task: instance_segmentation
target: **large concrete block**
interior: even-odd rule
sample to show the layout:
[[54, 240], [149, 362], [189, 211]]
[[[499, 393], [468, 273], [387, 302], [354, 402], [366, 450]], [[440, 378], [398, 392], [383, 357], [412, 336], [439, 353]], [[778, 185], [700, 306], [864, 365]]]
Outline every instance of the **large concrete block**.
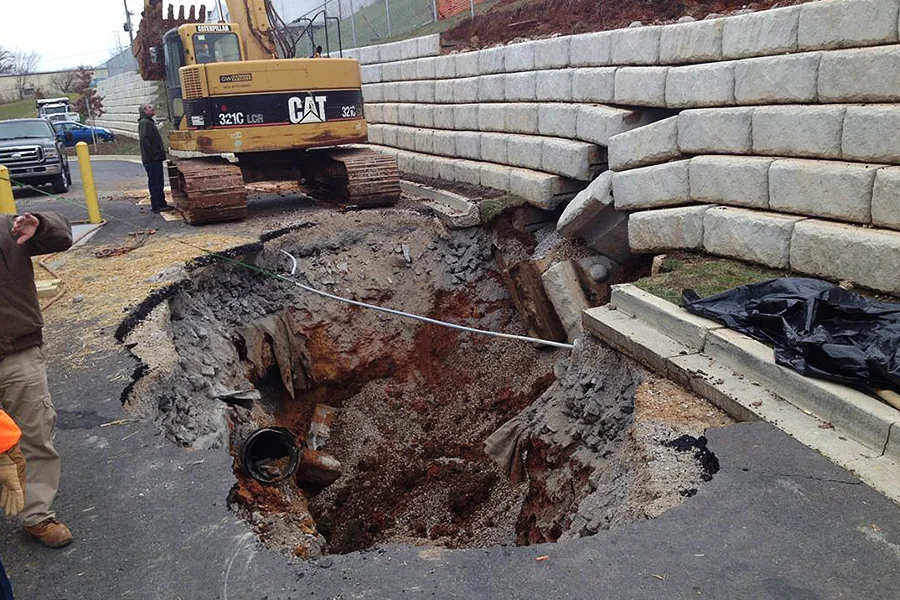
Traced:
[[574, 67], [581, 66], [588, 66], [607, 65], [611, 64], [611, 46], [612, 32], [607, 31], [570, 36], [570, 65]]
[[900, 261], [900, 233], [883, 230], [876, 230], [809, 219], [795, 225], [791, 246], [790, 269], [836, 281], [846, 280], [868, 288], [896, 295], [900, 294], [900, 270], [896, 269]]
[[436, 75], [436, 64], [437, 58], [433, 57], [428, 57], [424, 58], [420, 58], [414, 61], [416, 68], [416, 79], [423, 80], [428, 80], [435, 79]]
[[538, 121], [538, 131], [540, 135], [568, 138], [576, 138], [577, 120], [580, 106], [574, 104], [556, 103], [539, 104]]
[[706, 109], [686, 110], [678, 115], [678, 146], [684, 154], [749, 154], [752, 149], [751, 127], [753, 108], [723, 108], [721, 109]]
[[455, 107], [452, 105], [435, 105], [433, 115], [434, 123], [434, 127], [438, 129], [451, 130], [455, 128]]
[[384, 126], [373, 124], [369, 124], [367, 128], [368, 143], [381, 145], [383, 142], [383, 130]]
[[456, 156], [456, 149], [455, 142], [457, 133], [453, 131], [443, 131], [437, 130], [433, 132], [433, 152], [438, 155], [450, 157]]
[[589, 306], [588, 301], [578, 281], [578, 276], [570, 260], [554, 264], [543, 273], [541, 277], [544, 290], [566, 332], [568, 341], [572, 342], [583, 336], [581, 315]]
[[529, 41], [524, 43], [511, 43], [505, 47], [504, 68], [507, 73], [515, 72], [530, 71], [534, 70], [534, 44]]
[[705, 202], [761, 209], [769, 208], [768, 191], [768, 170], [774, 159], [757, 157], [713, 156], [700, 156], [691, 159], [689, 170], [690, 196], [693, 201]]
[[417, 73], [418, 69], [417, 64], [418, 60], [405, 60], [388, 66], [396, 66], [400, 68], [400, 81], [412, 81], [418, 79]]
[[735, 84], [734, 95], [736, 103], [745, 105], [775, 103], [815, 103], [817, 99], [817, 76], [822, 53], [809, 53], [780, 57], [768, 57], [738, 61], [735, 67]]
[[708, 206], [689, 206], [638, 212], [630, 214], [628, 225], [628, 240], [632, 253], [653, 253], [671, 250], [701, 250], [703, 246], [703, 224], [704, 214], [711, 208]]
[[392, 42], [394, 43], [382, 44], [380, 46], [380, 62], [384, 63], [400, 61], [403, 58], [402, 53], [402, 42]]
[[457, 131], [455, 144], [456, 148], [456, 156], [460, 158], [474, 160], [480, 160], [481, 156], [481, 151], [480, 144], [481, 134], [477, 132]]
[[655, 164], [678, 158], [682, 155], [678, 147], [678, 117], [672, 117], [611, 137], [609, 141], [609, 166], [611, 170], [621, 171], [647, 165]]
[[566, 102], [571, 101], [572, 91], [572, 70], [568, 69], [559, 69], [555, 70], [550, 70], [540, 71], [536, 73], [536, 100], [543, 102], [551, 101]]
[[753, 152], [757, 154], [794, 157], [841, 158], [841, 140], [845, 109], [843, 106], [783, 106], [781, 107], [758, 107], [753, 113], [752, 124]]
[[419, 127], [431, 129], [434, 127], [434, 106], [430, 105], [415, 105], [414, 110], [413, 121], [416, 127]]
[[579, 105], [576, 127], [576, 138], [585, 141], [605, 146], [609, 145], [610, 138], [621, 133], [644, 126], [652, 121], [651, 113], [645, 111], [624, 109], [600, 105]]
[[725, 19], [722, 42], [723, 46], [723, 57], [728, 58], [739, 58], [777, 54], [796, 51], [799, 14], [799, 7], [789, 7], [733, 17]]
[[507, 164], [508, 135], [500, 133], [482, 133], [480, 142], [481, 160], [493, 163], [502, 164]]
[[413, 81], [408, 82], [401, 82], [396, 84], [399, 90], [398, 99], [401, 102], [416, 102], [418, 96], [419, 82]]
[[384, 104], [366, 104], [364, 107], [364, 116], [368, 124], [379, 123], [384, 123]]
[[554, 210], [560, 203], [575, 193], [560, 176], [523, 169], [512, 168], [509, 174], [509, 192], [524, 199], [536, 207], [548, 210]]
[[479, 75], [479, 52], [463, 52], [455, 55], [455, 75], [457, 78], [472, 77]]
[[433, 130], [425, 129], [417, 129], [415, 132], [415, 145], [414, 150], [420, 153], [429, 154], [433, 154]]
[[429, 35], [421, 36], [415, 39], [417, 43], [417, 56], [422, 57], [438, 56], [441, 52], [440, 39], [440, 34], [431, 34]]
[[568, 36], [539, 40], [532, 42], [534, 50], [534, 69], [539, 70], [565, 68], [569, 66], [569, 49], [570, 40]]
[[612, 103], [615, 98], [615, 67], [600, 67], [596, 68], [581, 68], [572, 70], [572, 78], [571, 101], [576, 102], [601, 103]]
[[435, 81], [435, 102], [449, 104], [454, 102], [454, 95], [455, 79], [449, 80], [439, 80]]
[[361, 81], [363, 84], [372, 83], [380, 83], [382, 80], [382, 65], [362, 66], [360, 70], [361, 74]]
[[726, 106], [735, 104], [734, 91], [734, 61], [708, 64], [677, 67], [669, 68], [667, 75], [665, 87], [665, 103], [668, 108], [681, 108], [711, 106]]
[[407, 104], [406, 103], [397, 105], [398, 117], [398, 124], [406, 126], [413, 126], [415, 123], [415, 104]]
[[509, 102], [533, 102], [536, 98], [536, 72], [528, 72], [526, 73], [515, 73], [507, 74], [505, 84], [505, 99]]
[[435, 81], [429, 80], [419, 81], [415, 82], [415, 87], [416, 91], [415, 98], [416, 102], [431, 104], [435, 102]]
[[666, 78], [669, 67], [621, 67], [616, 70], [615, 79], [615, 103], [622, 105], [666, 107]]
[[898, 10], [900, 6], [896, 0], [825, 0], [801, 5], [799, 14], [798, 45], [800, 50], [824, 49], [854, 47], [894, 43], [898, 42]]
[[454, 55], [446, 55], [444, 56], [439, 56], [434, 58], [435, 74], [435, 78], [440, 79], [452, 79], [456, 77], [456, 60]]
[[489, 75], [476, 78], [478, 82], [478, 102], [502, 102], [504, 99], [504, 93], [506, 75]]
[[509, 104], [484, 104], [479, 107], [478, 120], [478, 130], [485, 132], [495, 131], [502, 132], [508, 131], [506, 127], [506, 117]]
[[433, 156], [421, 154], [417, 154], [412, 157], [412, 171], [418, 175], [429, 178], [436, 179], [439, 177], [440, 167], [439, 158]]
[[413, 59], [418, 57], [418, 40], [414, 38], [410, 39], [404, 40], [396, 43], [400, 44], [401, 58], [404, 60]]
[[611, 32], [611, 48], [610, 52], [611, 64], [618, 65], [654, 65], [659, 63], [659, 43], [661, 31], [661, 27], [639, 27], [637, 28], [620, 29]]
[[502, 46], [499, 47], [484, 49], [477, 52], [478, 56], [478, 69], [480, 75], [504, 73], [504, 60], [506, 49]]
[[471, 185], [480, 185], [481, 179], [481, 170], [479, 162], [468, 160], [456, 160], [454, 163], [454, 173], [453, 180], [460, 182], [467, 183]]
[[509, 191], [510, 169], [508, 166], [501, 165], [482, 163], [480, 177], [482, 186], [504, 191]]
[[479, 105], [475, 104], [462, 104], [454, 107], [454, 129], [461, 131], [478, 131], [478, 121]]
[[456, 164], [461, 160], [445, 158], [438, 164], [439, 174], [438, 178], [447, 181], [456, 181]]
[[386, 84], [367, 84], [362, 86], [362, 91], [364, 102], [369, 103], [383, 102], [386, 101], [383, 90]]
[[900, 167], [890, 167], [877, 170], [874, 186], [871, 209], [872, 215], [872, 224], [878, 227], [884, 227], [900, 231]]
[[506, 131], [513, 133], [517, 133], [533, 135], [538, 133], [538, 122], [539, 106], [536, 104], [519, 103], [519, 104], [506, 104], [507, 109], [505, 123]]
[[605, 171], [593, 180], [586, 188], [582, 190], [571, 200], [563, 211], [557, 223], [556, 228], [559, 233], [566, 237], [590, 237], [592, 225], [602, 218], [604, 212], [615, 211], [612, 195], [612, 185], [613, 171]]
[[774, 161], [769, 170], [769, 207], [774, 210], [857, 223], [870, 223], [872, 193], [877, 167], [867, 164], [797, 159], [783, 159]]
[[722, 59], [722, 37], [724, 25], [724, 18], [663, 26], [660, 31], [659, 64], [679, 64], [715, 61]]
[[589, 181], [595, 175], [601, 161], [601, 154], [597, 146], [581, 142], [563, 139], [549, 138], [544, 138], [542, 144], [540, 170], [561, 175], [581, 181]]
[[818, 76], [818, 98], [820, 102], [895, 102], [900, 100], [900, 46], [893, 45], [884, 47], [834, 51], [822, 54]]
[[384, 62], [388, 61], [382, 61], [380, 54], [380, 46], [376, 45], [359, 48], [359, 62], [364, 65], [369, 65]]
[[[398, 127], [390, 125], [384, 127], [382, 130], [382, 142], [385, 146], [394, 147], [394, 148], [399, 147], [399, 142]], [[413, 137], [413, 146], [414, 144], [414, 135]]]
[[690, 202], [688, 170], [689, 161], [685, 160], [615, 173], [612, 183], [616, 210], [634, 210], [681, 205]]
[[507, 153], [509, 165], [528, 169], [541, 170], [541, 156], [542, 138], [536, 136], [514, 135], [508, 136], [508, 148]]
[[900, 164], [900, 136], [893, 133], [900, 131], [900, 107], [893, 105], [888, 106], [848, 106], [843, 123], [841, 149], [844, 160], [875, 161], [896, 164]]
[[465, 103], [472, 103], [478, 101], [479, 78], [474, 78], [453, 79], [453, 102], [458, 104]]
[[790, 244], [793, 228], [802, 218], [735, 208], [715, 207], [704, 213], [703, 246], [708, 253], [760, 264], [774, 268], [785, 269], [789, 267]]
[[396, 147], [410, 151], [415, 151], [416, 145], [416, 129], [412, 127], [405, 127], [399, 126], [395, 128], [397, 132], [397, 138]]

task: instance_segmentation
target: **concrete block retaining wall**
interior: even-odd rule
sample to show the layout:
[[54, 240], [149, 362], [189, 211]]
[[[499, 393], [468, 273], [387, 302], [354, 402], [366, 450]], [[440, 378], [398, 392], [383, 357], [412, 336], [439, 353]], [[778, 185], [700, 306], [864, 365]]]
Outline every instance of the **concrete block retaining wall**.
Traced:
[[98, 94], [103, 97], [104, 115], [96, 119], [97, 126], [109, 128], [117, 134], [134, 138], [138, 138], [138, 109], [142, 104], [159, 102], [159, 88], [157, 83], [143, 81], [137, 72], [120, 74], [100, 82], [97, 87]]

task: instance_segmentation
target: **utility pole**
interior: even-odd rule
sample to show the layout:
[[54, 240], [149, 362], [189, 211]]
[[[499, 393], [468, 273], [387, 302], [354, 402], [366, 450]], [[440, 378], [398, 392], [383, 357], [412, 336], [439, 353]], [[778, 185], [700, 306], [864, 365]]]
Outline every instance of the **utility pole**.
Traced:
[[390, 13], [389, 5], [388, 0], [385, 0], [386, 15], [387, 27], [387, 32], [388, 38], [391, 38], [392, 34], [391, 32]]
[[133, 28], [131, 18], [132, 13], [128, 11], [127, 0], [123, 0], [125, 10], [126, 20], [125, 24], [124, 29], [128, 32], [130, 41], [133, 45], [134, 38], [133, 33]]

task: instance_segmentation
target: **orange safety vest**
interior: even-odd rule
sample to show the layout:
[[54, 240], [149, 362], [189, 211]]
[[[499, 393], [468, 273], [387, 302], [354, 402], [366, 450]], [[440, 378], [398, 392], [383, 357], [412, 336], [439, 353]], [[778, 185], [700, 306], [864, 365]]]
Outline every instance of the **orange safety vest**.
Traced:
[[0, 410], [0, 453], [5, 453], [17, 443], [21, 436], [21, 432], [19, 428], [6, 412]]

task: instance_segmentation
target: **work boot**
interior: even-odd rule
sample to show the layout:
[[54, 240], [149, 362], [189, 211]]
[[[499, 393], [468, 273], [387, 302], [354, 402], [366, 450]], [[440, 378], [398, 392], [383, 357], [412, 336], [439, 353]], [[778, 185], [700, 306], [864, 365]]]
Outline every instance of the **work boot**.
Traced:
[[72, 541], [73, 537], [69, 529], [62, 523], [53, 518], [48, 518], [35, 525], [22, 527], [26, 532], [34, 537], [44, 545], [51, 548], [60, 548], [66, 546]]

